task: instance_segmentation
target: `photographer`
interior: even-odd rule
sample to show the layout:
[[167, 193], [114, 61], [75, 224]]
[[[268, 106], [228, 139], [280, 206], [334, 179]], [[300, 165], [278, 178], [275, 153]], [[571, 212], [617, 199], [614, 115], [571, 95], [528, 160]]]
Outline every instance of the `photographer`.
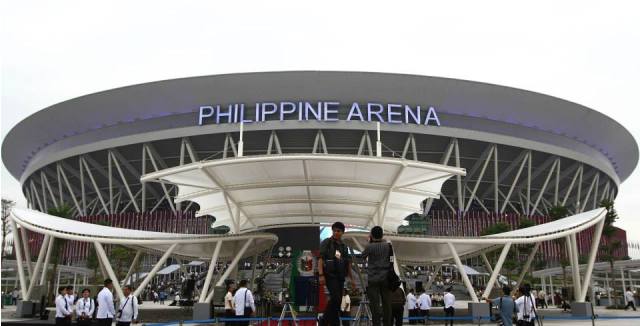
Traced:
[[516, 300], [515, 303], [517, 311], [517, 326], [534, 326], [534, 322], [536, 317], [535, 308], [535, 299], [530, 292], [530, 286], [526, 284], [520, 287], [518, 291], [520, 295]]
[[390, 244], [383, 240], [383, 229], [379, 226], [374, 226], [371, 230], [369, 239], [370, 241], [362, 253], [362, 257], [366, 259], [368, 263], [367, 276], [367, 296], [369, 300], [372, 316], [372, 322], [373, 326], [379, 326], [381, 315], [382, 317], [384, 326], [391, 326], [392, 322], [390, 297], [391, 293], [387, 279], [387, 273], [389, 272], [390, 256]]

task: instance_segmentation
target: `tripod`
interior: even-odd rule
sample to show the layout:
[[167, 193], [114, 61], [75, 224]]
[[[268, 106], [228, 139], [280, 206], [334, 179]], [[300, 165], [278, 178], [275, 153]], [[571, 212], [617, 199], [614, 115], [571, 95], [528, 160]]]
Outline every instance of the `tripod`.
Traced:
[[284, 318], [286, 318], [287, 308], [288, 310], [291, 315], [294, 326], [298, 326], [297, 318], [297, 314], [293, 308], [292, 306], [292, 302], [287, 301], [283, 306], [283, 307], [277, 326], [282, 326], [282, 321], [283, 323]]
[[[364, 321], [364, 325], [369, 325], [372, 321], [372, 316], [369, 304], [370, 303], [366, 300], [361, 300], [358, 309], [354, 318], [354, 322], [353, 326], [360, 326], [362, 321], [363, 323]], [[364, 317], [368, 318], [367, 321], [363, 320]]]

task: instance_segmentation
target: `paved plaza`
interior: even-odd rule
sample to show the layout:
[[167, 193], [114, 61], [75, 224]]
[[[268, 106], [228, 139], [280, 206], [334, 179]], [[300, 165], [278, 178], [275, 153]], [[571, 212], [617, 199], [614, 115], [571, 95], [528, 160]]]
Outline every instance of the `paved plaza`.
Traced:
[[[148, 321], [136, 325], [152, 325], [156, 323], [164, 323], [173, 321], [188, 320], [192, 319], [190, 311], [182, 307], [178, 307], [149, 302], [145, 302], [140, 308], [140, 314], [142, 319]], [[617, 310], [610, 310], [603, 307], [595, 307], [596, 313], [600, 318], [595, 320], [595, 325], [602, 326], [636, 326], [640, 325], [640, 312]], [[544, 326], [569, 325], [592, 325], [591, 320], [587, 320], [573, 319], [570, 313], [563, 313], [561, 309], [553, 308], [541, 310], [541, 315], [545, 317], [542, 324]], [[11, 325], [15, 324], [28, 325], [38, 325], [53, 324], [53, 321], [42, 321], [38, 319], [18, 318], [14, 318], [15, 306], [10, 306], [2, 309], [2, 323]], [[457, 315], [462, 316], [467, 315], [467, 301], [458, 301], [456, 304]], [[472, 325], [471, 321], [458, 320], [454, 324], [463, 325]], [[440, 325], [445, 324], [440, 320], [429, 322], [429, 325]], [[431, 311], [436, 312], [442, 310], [442, 307], [436, 307]], [[154, 320], [149, 320], [152, 315]], [[495, 323], [485, 324], [486, 325], [492, 325]]]

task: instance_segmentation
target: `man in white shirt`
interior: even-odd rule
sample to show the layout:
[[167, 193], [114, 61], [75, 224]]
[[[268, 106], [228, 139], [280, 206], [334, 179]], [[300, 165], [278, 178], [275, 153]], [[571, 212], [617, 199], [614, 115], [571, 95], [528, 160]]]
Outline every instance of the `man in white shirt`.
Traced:
[[113, 285], [111, 278], [104, 281], [104, 286], [102, 290], [98, 293], [97, 301], [98, 309], [96, 318], [98, 322], [98, 326], [111, 326], [115, 313], [114, 303], [112, 291]]
[[[452, 289], [451, 287], [450, 287], [445, 290], [444, 296], [443, 294], [444, 307], [445, 317], [453, 317], [455, 313], [455, 296], [451, 293]], [[445, 322], [445, 326], [446, 326], [448, 321], [450, 325], [453, 325], [453, 319], [446, 319]]]
[[92, 318], [95, 308], [95, 304], [94, 300], [90, 296], [90, 290], [85, 288], [82, 292], [82, 298], [78, 299], [75, 309], [76, 309], [77, 320], [77, 324], [80, 326], [87, 325], [91, 325]]
[[68, 305], [70, 309], [69, 310], [73, 313], [75, 301], [74, 288], [74, 287], [70, 285], [66, 287], [66, 293], [65, 298], [67, 301]]
[[71, 310], [65, 297], [66, 293], [66, 288], [63, 286], [58, 289], [59, 293], [55, 300], [56, 312], [55, 321], [55, 325], [71, 325]]
[[520, 295], [514, 302], [516, 307], [517, 313], [517, 320], [520, 321], [530, 322], [535, 320], [536, 316], [535, 307], [535, 297], [531, 294], [530, 289], [528, 284], [524, 284], [526, 285], [520, 287], [518, 291]]
[[[417, 300], [414, 294], [414, 289], [410, 289], [406, 300], [407, 304], [408, 315], [410, 318], [413, 317], [418, 317], [417, 302]], [[413, 319], [410, 319], [409, 322], [411, 324], [415, 324], [417, 321]]]
[[[249, 318], [254, 315], [256, 310], [255, 305], [254, 299], [251, 291], [246, 288], [247, 284], [247, 280], [241, 280], [239, 283], [239, 287], [236, 291], [234, 297], [234, 301], [235, 307], [236, 317], [245, 318]], [[240, 326], [244, 325], [245, 326], [249, 324], [249, 321], [242, 321], [234, 324]]]
[[118, 311], [118, 319], [117, 326], [129, 326], [132, 322], [137, 324], [138, 314], [138, 302], [137, 298], [132, 294], [132, 290], [130, 286], [126, 285], [123, 290], [125, 296], [125, 300], [121, 302]]
[[423, 289], [421, 295], [417, 298], [418, 305], [420, 312], [420, 316], [425, 318], [425, 325], [430, 315], [430, 309], [432, 305], [431, 296], [426, 293]]
[[635, 301], [633, 292], [632, 292], [630, 287], [627, 287], [626, 291], [624, 295], [626, 303], [625, 310], [626, 310], [630, 307], [635, 311], [637, 311], [635, 305]]
[[227, 318], [231, 318], [235, 316], [235, 306], [233, 293], [235, 289], [235, 283], [232, 282], [227, 285], [227, 290], [228, 290], [224, 298], [225, 312], [225, 317]]
[[[346, 287], [344, 290], [343, 288], [343, 293], [341, 303], [341, 317], [344, 318], [351, 318], [350, 311], [351, 304], [350, 297], [348, 293]], [[341, 323], [342, 325], [343, 326], [349, 326], [350, 324], [350, 320], [348, 319], [343, 319]]]

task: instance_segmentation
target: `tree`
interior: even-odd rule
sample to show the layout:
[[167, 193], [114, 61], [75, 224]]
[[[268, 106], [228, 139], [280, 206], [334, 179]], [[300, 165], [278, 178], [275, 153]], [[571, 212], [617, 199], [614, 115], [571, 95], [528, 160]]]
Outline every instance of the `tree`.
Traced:
[[[599, 245], [602, 253], [602, 258], [610, 264], [610, 267], [612, 279], [612, 284], [615, 284], [615, 279], [614, 264], [616, 259], [615, 252], [622, 247], [622, 243], [614, 238], [615, 237], [616, 229], [612, 224], [619, 218], [614, 207], [614, 202], [606, 199], [600, 202], [600, 206], [605, 208], [607, 211], [603, 228], [602, 235], [605, 239], [605, 245]], [[616, 298], [615, 291], [614, 291], [611, 297]], [[613, 300], [609, 301], [613, 303]]]
[[2, 198], [1, 200], [2, 204], [1, 211], [2, 217], [2, 241], [0, 254], [3, 258], [5, 256], [5, 252], [6, 238], [9, 231], [9, 217], [11, 209], [15, 204], [14, 201]]
[[129, 248], [123, 246], [117, 245], [112, 247], [110, 257], [113, 262], [114, 272], [118, 278], [118, 279], [122, 280], [126, 274], [128, 269], [132, 262], [135, 255], [135, 251]]
[[[48, 294], [49, 302], [53, 302], [56, 292], [53, 287], [55, 286], [59, 261], [62, 254], [62, 251], [65, 247], [67, 241], [63, 239], [54, 239], [53, 249], [50, 260], [53, 265], [52, 271], [50, 275]], [[55, 207], [48, 210], [48, 214], [59, 217], [68, 219], [72, 219], [73, 215], [73, 209], [67, 204], [63, 203], [61, 206]]]
[[503, 222], [499, 222], [497, 223], [492, 225], [488, 227], [484, 230], [483, 231], [481, 235], [485, 236], [487, 235], [491, 235], [506, 232], [511, 230], [510, 225]]

